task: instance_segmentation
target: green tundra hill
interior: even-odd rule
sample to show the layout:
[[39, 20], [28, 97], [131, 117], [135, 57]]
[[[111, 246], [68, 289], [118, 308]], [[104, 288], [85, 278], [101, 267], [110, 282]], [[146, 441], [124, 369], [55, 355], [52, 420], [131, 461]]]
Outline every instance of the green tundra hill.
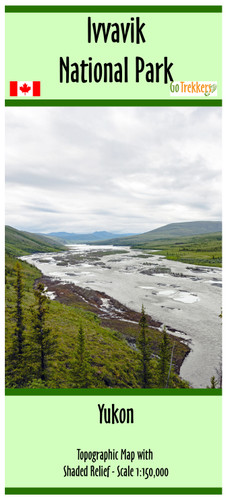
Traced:
[[137, 246], [138, 245], [147, 243], [157, 241], [163, 240], [171, 238], [183, 238], [181, 237], [200, 235], [212, 233], [218, 233], [222, 231], [222, 221], [193, 221], [195, 222], [174, 223], [159, 227], [159, 228], [137, 235], [131, 237], [110, 239], [110, 240], [105, 241], [105, 244]]
[[162, 255], [168, 259], [201, 266], [222, 267], [222, 232], [217, 232], [219, 233], [206, 234], [190, 237], [176, 238], [172, 238], [161, 240], [157, 240], [150, 243], [142, 244], [136, 247], [151, 253]]
[[200, 222], [196, 222], [180, 223], [170, 224], [137, 236], [130, 238], [122, 238], [114, 240], [104, 241], [105, 245], [109, 244], [117, 246], [131, 246], [132, 248], [139, 249], [164, 256], [169, 260], [173, 260], [195, 265], [217, 267], [222, 267], [222, 224], [219, 220], [215, 222], [207, 221]]
[[49, 238], [32, 233], [27, 232], [18, 230], [10, 226], [5, 226], [5, 249], [8, 254], [16, 256], [20, 256], [37, 252], [50, 252], [61, 251], [65, 250], [65, 247], [59, 243], [55, 242]]

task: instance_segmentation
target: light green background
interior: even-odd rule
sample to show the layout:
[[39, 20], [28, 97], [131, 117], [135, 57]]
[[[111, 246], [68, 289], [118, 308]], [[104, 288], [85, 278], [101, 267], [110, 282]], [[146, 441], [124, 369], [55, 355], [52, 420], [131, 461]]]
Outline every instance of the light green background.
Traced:
[[[221, 398], [204, 396], [156, 397], [104, 397], [56, 396], [18, 397], [8, 396], [6, 400], [6, 487], [83, 487], [221, 487]], [[9, 80], [41, 80], [41, 99], [170, 99], [169, 85], [147, 83], [143, 80], [140, 84], [134, 82], [134, 58], [141, 55], [147, 62], [162, 62], [163, 56], [168, 56], [168, 61], [174, 63], [172, 73], [175, 80], [218, 81], [217, 99], [221, 99], [221, 14], [141, 13], [139, 19], [147, 24], [144, 31], [147, 43], [138, 45], [128, 43], [124, 44], [100, 43], [91, 45], [87, 43], [87, 13], [18, 14], [8, 13], [6, 17], [6, 98], [9, 98]], [[68, 465], [72, 467], [77, 465], [75, 452], [77, 448], [92, 450], [120, 449], [137, 450], [150, 447], [154, 452], [154, 461], [150, 463], [133, 462], [132, 466], [168, 467], [170, 472], [168, 478], [145, 479], [141, 478], [115, 478], [116, 474], [108, 478], [63, 478], [63, 466]], [[94, 61], [117, 63], [128, 55], [130, 64], [129, 84], [59, 84], [59, 58], [68, 55], [73, 63], [92, 56]], [[132, 425], [99, 425], [97, 403], [114, 404], [120, 407], [134, 407], [136, 422]], [[128, 22], [132, 14], [111, 13], [91, 13], [92, 22]], [[126, 467], [131, 462], [120, 462]], [[114, 462], [115, 469], [119, 462]]]
[[[22, 396], [18, 397], [8, 396], [6, 400], [6, 487], [145, 487], [221, 487], [221, 397], [201, 396], [188, 396], [113, 397], [95, 396], [91, 397], [79, 396]], [[86, 450], [101, 450], [126, 448], [132, 450], [152, 449], [154, 453], [154, 462], [133, 461], [132, 466], [168, 467], [170, 472], [167, 478], [144, 479], [135, 477], [131, 478], [115, 478], [116, 474], [108, 478], [89, 478], [63, 477], [63, 466], [77, 467], [76, 452], [77, 447]], [[124, 424], [108, 425], [99, 423], [98, 403], [110, 406], [113, 402], [117, 407], [134, 408], [135, 424]], [[124, 461], [122, 467], [132, 463]], [[102, 461], [95, 465], [104, 465]], [[118, 462], [114, 462], [115, 469]]]
[[[96, 44], [87, 44], [87, 13], [7, 13], [6, 18], [6, 98], [9, 98], [9, 81], [16, 80], [41, 80], [41, 99], [170, 99], [169, 84], [157, 83], [147, 83], [144, 76], [138, 85], [135, 81], [134, 61], [136, 56], [143, 57], [147, 63], [163, 62], [164, 55], [168, 57], [168, 61], [173, 63], [172, 74], [175, 81], [218, 81], [217, 99], [221, 99], [221, 13], [135, 13], [134, 17], [138, 16], [146, 25], [143, 31], [147, 42], [136, 45], [129, 42], [117, 44], [110, 41], [106, 44], [101, 41]], [[59, 84], [59, 60], [60, 56], [65, 57], [70, 56], [70, 63], [75, 62], [80, 63], [82, 59], [92, 57], [94, 62], [110, 62], [114, 63], [122, 61], [126, 55], [129, 59], [129, 83], [125, 84], [115, 83], [108, 84], [100, 83], [77, 83]], [[128, 22], [133, 14], [117, 13], [91, 13], [92, 22]]]

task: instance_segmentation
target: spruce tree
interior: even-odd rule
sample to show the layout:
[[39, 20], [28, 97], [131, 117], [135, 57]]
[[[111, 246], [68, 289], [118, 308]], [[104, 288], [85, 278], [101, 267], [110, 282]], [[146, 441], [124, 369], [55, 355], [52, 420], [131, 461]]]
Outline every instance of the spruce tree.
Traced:
[[88, 354], [86, 349], [85, 342], [85, 336], [84, 331], [82, 326], [80, 324], [78, 335], [77, 348], [75, 352], [75, 357], [73, 362], [72, 373], [72, 383], [73, 387], [81, 388], [85, 388], [90, 387], [91, 383], [91, 368]]
[[215, 389], [217, 386], [217, 381], [214, 375], [213, 377], [212, 375], [211, 380], [211, 389]]
[[222, 388], [222, 361], [220, 361], [219, 366], [218, 368], [215, 368], [217, 375], [217, 379], [218, 387], [221, 388]]
[[144, 389], [145, 388], [149, 387], [150, 381], [150, 369], [149, 365], [150, 361], [150, 348], [149, 343], [147, 337], [147, 326], [148, 328], [145, 312], [143, 304], [142, 306], [141, 317], [139, 322], [140, 328], [140, 332], [138, 338], [137, 346], [140, 352], [140, 358], [141, 368], [140, 372], [141, 378], [141, 385]]
[[48, 378], [48, 357], [53, 354], [54, 350], [54, 342], [51, 333], [50, 329], [46, 327], [45, 323], [46, 321], [46, 317], [49, 307], [49, 301], [45, 293], [45, 289], [43, 284], [39, 283], [36, 290], [34, 291], [36, 300], [36, 306], [33, 312], [33, 326], [35, 334], [33, 338], [34, 342], [34, 361], [36, 368], [36, 378], [46, 382]]
[[27, 377], [27, 373], [25, 359], [25, 352], [24, 332], [25, 328], [24, 326], [23, 307], [22, 305], [23, 293], [22, 267], [20, 262], [17, 262], [14, 269], [16, 276], [14, 287], [16, 294], [16, 302], [14, 316], [16, 323], [15, 329], [13, 333], [12, 340], [12, 344], [10, 349], [6, 357], [6, 382], [9, 387], [13, 387], [18, 388], [23, 387], [26, 383]]
[[14, 287], [16, 291], [16, 310], [15, 314], [16, 322], [15, 334], [14, 332], [16, 343], [15, 341], [15, 346], [18, 356], [21, 357], [23, 353], [24, 343], [24, 339], [23, 335], [24, 329], [23, 317], [22, 304], [23, 293], [22, 274], [22, 267], [20, 262], [17, 262], [15, 266], [16, 276], [16, 281]]
[[159, 380], [159, 386], [163, 388], [167, 387], [167, 382], [170, 364], [170, 344], [168, 336], [165, 327], [164, 327], [162, 340], [160, 346], [159, 358], [158, 362]]

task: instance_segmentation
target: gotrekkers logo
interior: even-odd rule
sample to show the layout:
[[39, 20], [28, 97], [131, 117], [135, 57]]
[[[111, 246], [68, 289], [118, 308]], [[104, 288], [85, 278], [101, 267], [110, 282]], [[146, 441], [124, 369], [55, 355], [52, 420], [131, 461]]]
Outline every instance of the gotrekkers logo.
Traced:
[[174, 97], [184, 97], [184, 96], [188, 97], [190, 96], [195, 97], [199, 97], [203, 96], [208, 97], [217, 97], [217, 81], [175, 81], [170, 83], [170, 95]]

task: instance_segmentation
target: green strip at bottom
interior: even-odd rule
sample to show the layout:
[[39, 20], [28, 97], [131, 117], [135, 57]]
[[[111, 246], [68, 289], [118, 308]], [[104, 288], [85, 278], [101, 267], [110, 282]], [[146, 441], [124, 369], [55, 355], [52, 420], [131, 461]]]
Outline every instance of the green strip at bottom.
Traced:
[[5, 494], [65, 494], [80, 494], [91, 494], [96, 495], [117, 494], [134, 495], [141, 494], [145, 495], [158, 494], [162, 495], [163, 494], [185, 494], [189, 495], [194, 494], [201, 494], [199, 495], [207, 494], [211, 495], [222, 494], [222, 488], [207, 488], [203, 487], [197, 488], [184, 488], [180, 487], [176, 488], [160, 488], [108, 488], [64, 488], [38, 488], [5, 488]]

